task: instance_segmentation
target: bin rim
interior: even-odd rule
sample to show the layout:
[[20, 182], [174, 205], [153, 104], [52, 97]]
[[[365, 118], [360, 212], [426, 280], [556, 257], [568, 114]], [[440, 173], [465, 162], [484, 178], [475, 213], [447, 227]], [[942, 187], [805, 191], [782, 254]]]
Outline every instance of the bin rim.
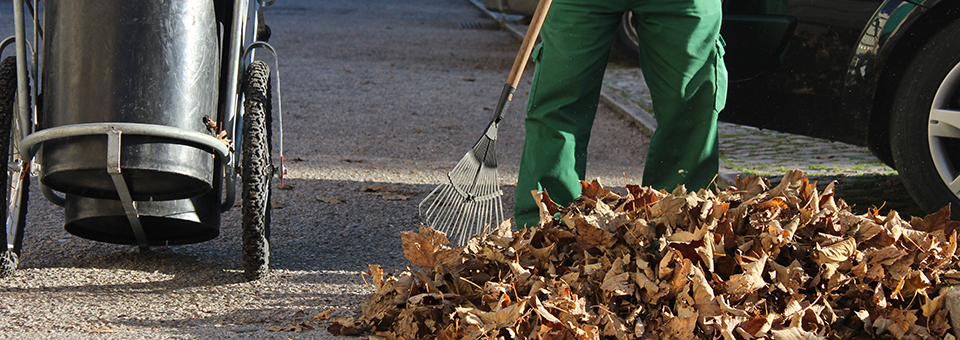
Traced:
[[89, 123], [69, 125], [45, 129], [32, 133], [21, 141], [19, 150], [24, 159], [32, 159], [38, 151], [43, 142], [72, 137], [95, 135], [108, 135], [117, 132], [130, 135], [163, 137], [181, 141], [194, 146], [216, 154], [225, 159], [230, 159], [231, 155], [229, 148], [223, 141], [213, 136], [198, 132], [188, 131], [178, 128], [163, 125], [139, 123], [112, 122], [114, 123]]

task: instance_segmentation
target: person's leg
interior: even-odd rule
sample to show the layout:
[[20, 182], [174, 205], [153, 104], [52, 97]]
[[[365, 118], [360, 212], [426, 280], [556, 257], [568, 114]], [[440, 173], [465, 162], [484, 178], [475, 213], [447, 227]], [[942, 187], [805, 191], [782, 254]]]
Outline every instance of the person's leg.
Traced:
[[722, 17], [720, 0], [639, 0], [634, 10], [637, 30], [641, 43], [641, 64], [647, 84], [650, 89], [658, 126], [652, 138], [645, 165], [642, 184], [657, 189], [673, 190], [682, 183], [692, 190], [707, 187], [717, 174], [719, 163], [717, 136], [717, 114], [725, 106], [727, 74], [722, 58], [723, 50], [719, 32]]
[[535, 71], [527, 108], [526, 133], [516, 191], [515, 214], [517, 227], [534, 226], [539, 220], [539, 211], [531, 194], [531, 190], [545, 190], [556, 203], [566, 205], [580, 195], [580, 181], [585, 175], [587, 145], [598, 103], [601, 84], [613, 38], [623, 9], [614, 9], [623, 1], [615, 0], [554, 0], [541, 29], [542, 44], [534, 51]]

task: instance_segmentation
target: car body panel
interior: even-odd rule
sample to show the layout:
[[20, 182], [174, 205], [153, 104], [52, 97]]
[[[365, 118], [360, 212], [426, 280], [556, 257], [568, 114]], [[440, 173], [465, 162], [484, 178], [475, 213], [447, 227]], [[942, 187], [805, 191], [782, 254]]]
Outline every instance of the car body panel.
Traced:
[[[842, 114], [845, 78], [848, 72], [849, 59], [854, 55], [857, 46], [856, 42], [879, 5], [881, 1], [837, 0], [744, 1], [730, 0], [725, 3], [725, 15], [734, 15], [741, 11], [758, 16], [787, 16], [795, 18], [797, 23], [782, 54], [774, 66], [757, 76], [745, 79], [731, 75], [727, 106], [719, 118], [724, 121], [862, 145], [866, 142], [867, 124], [856, 124], [859, 117]], [[754, 55], [757, 45], [743, 44], [751, 49], [728, 48], [725, 60], [735, 60], [741, 56]], [[754, 36], [735, 36], [724, 34], [725, 41], [754, 41]], [[775, 3], [780, 5], [762, 5], [762, 3]]]
[[[726, 46], [725, 51], [735, 51], [736, 58], [726, 57], [725, 61], [730, 81], [739, 81], [756, 77], [767, 71], [777, 63], [788, 44], [789, 39], [796, 27], [797, 22], [794, 17], [783, 15], [724, 14], [721, 33], [725, 38]], [[737, 39], [736, 37], [747, 37], [751, 39]], [[725, 37], [735, 37], [731, 40]]]

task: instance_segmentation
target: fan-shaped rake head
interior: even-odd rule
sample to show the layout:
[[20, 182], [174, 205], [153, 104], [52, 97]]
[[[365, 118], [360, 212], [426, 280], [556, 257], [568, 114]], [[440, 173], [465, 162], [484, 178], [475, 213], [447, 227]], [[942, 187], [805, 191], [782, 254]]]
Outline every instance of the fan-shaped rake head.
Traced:
[[445, 233], [454, 246], [464, 245], [473, 235], [479, 234], [487, 228], [495, 227], [505, 220], [502, 204], [503, 193], [500, 188], [497, 170], [496, 153], [496, 123], [492, 123], [485, 134], [448, 174], [448, 180], [433, 190], [419, 205], [419, 211], [421, 218], [426, 225]]

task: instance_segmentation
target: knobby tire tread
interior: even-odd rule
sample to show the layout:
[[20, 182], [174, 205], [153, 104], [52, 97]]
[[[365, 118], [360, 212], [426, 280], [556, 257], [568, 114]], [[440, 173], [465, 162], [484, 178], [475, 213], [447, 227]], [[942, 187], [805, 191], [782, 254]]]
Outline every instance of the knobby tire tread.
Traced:
[[[16, 122], [13, 118], [17, 92], [16, 57], [6, 57], [0, 64], [0, 159], [8, 159], [11, 141], [11, 126]], [[25, 180], [22, 184], [20, 203], [20, 214], [16, 228], [16, 238], [13, 242], [13, 249], [7, 249], [7, 229], [13, 226], [6, 226], [4, 232], [0, 234], [0, 244], [3, 248], [0, 254], [0, 278], [11, 275], [17, 268], [21, 252], [27, 207], [29, 180]], [[8, 196], [4, 190], [2, 202], [0, 206], [0, 214], [5, 220], [8, 213]], [[9, 175], [0, 177], [0, 188], [6, 188], [10, 182]]]
[[256, 61], [249, 65], [247, 69], [244, 93], [244, 106], [241, 165], [242, 190], [241, 199], [243, 258], [245, 277], [249, 280], [257, 280], [267, 276], [269, 267], [269, 261], [270, 187], [270, 181], [272, 174], [270, 159], [270, 122], [271, 114], [269, 76], [269, 68], [264, 62]]

